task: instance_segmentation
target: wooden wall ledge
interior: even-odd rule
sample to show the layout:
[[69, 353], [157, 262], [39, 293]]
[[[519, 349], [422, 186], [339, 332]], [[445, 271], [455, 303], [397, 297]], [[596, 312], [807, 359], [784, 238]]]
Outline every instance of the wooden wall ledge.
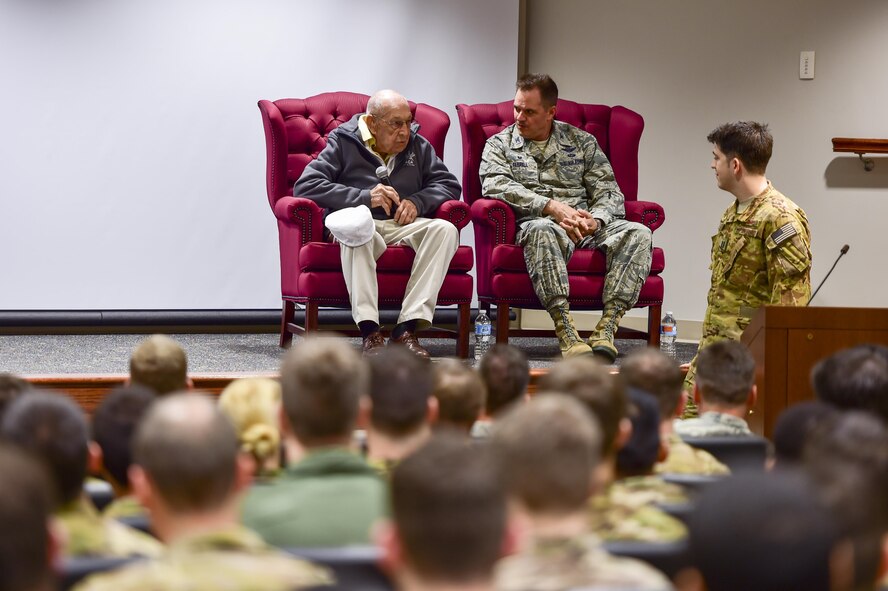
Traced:
[[868, 172], [874, 169], [874, 161], [869, 158], [864, 158], [863, 155], [867, 153], [876, 153], [881, 154], [888, 153], [888, 139], [847, 138], [832, 138], [833, 152], [850, 152], [858, 154], [859, 158], [864, 165], [864, 170]]

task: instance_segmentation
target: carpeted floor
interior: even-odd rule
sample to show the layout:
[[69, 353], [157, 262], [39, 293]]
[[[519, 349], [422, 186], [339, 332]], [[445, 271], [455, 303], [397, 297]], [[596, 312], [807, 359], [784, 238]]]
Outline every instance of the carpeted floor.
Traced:
[[[130, 353], [146, 334], [95, 334], [87, 335], [0, 335], [0, 370], [21, 375], [69, 374], [127, 374]], [[278, 370], [282, 353], [278, 346], [278, 334], [263, 333], [259, 334], [178, 334], [170, 335], [183, 345], [188, 355], [190, 373], [274, 372]], [[509, 341], [526, 352], [533, 368], [549, 367], [559, 355], [555, 338], [514, 338]], [[422, 339], [423, 343], [436, 358], [454, 356], [454, 341], [443, 339]], [[690, 361], [696, 351], [696, 343], [676, 343], [676, 357], [681, 364]], [[633, 348], [645, 346], [646, 342], [639, 340], [617, 340], [620, 356], [616, 364]], [[360, 346], [360, 339], [350, 339], [356, 348]]]

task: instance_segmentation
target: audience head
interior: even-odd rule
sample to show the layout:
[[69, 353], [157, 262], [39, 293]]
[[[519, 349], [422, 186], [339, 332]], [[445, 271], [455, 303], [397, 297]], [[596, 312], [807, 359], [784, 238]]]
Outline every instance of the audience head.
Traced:
[[584, 509], [593, 490], [594, 475], [601, 456], [601, 433], [596, 421], [582, 404], [572, 397], [563, 394], [547, 393], [538, 395], [529, 403], [512, 408], [495, 424], [491, 444], [499, 462], [510, 494], [526, 512], [532, 515], [565, 516]]
[[284, 359], [281, 370], [281, 381], [284, 411], [295, 438], [304, 446], [346, 445], [350, 442], [356, 421], [361, 397], [367, 395], [369, 384], [369, 371], [363, 359], [346, 341], [332, 337], [315, 336], [306, 338], [294, 345]]
[[4, 439], [30, 452], [45, 464], [54, 482], [55, 487], [54, 496], [59, 505], [67, 504], [80, 497], [87, 472], [89, 453], [89, 433], [86, 419], [80, 407], [65, 395], [36, 391], [17, 399], [7, 410], [1, 429]]
[[92, 427], [93, 439], [102, 451], [102, 463], [105, 471], [119, 488], [129, 489], [128, 471], [132, 462], [132, 441], [136, 430], [141, 420], [156, 397], [155, 393], [146, 387], [131, 385], [116, 388], [102, 399], [92, 418]]
[[679, 406], [683, 398], [683, 386], [684, 378], [680, 366], [676, 361], [655, 348], [647, 347], [631, 351], [620, 366], [619, 379], [628, 387], [633, 387], [651, 394], [658, 402], [661, 423], [670, 420], [682, 411]]
[[723, 124], [714, 130], [707, 136], [707, 140], [714, 145], [729, 159], [737, 158], [749, 173], [756, 175], [764, 175], [769, 161], [772, 155], [773, 139], [767, 125], [752, 121], [743, 121]]
[[530, 377], [528, 360], [524, 352], [516, 347], [505, 343], [493, 345], [482, 357], [479, 368], [479, 372], [486, 388], [487, 395], [486, 402], [486, 414], [490, 417], [494, 417], [503, 409], [526, 395]]
[[701, 495], [689, 522], [690, 548], [693, 560], [708, 591], [784, 591], [788, 589], [803, 589], [807, 591], [830, 590], [830, 562], [839, 539], [838, 531], [832, 517], [819, 502], [809, 482], [798, 474], [782, 472], [761, 474], [743, 473], [708, 486]]
[[157, 334], [149, 337], [137, 346], [130, 359], [130, 379], [132, 383], [148, 387], [160, 395], [166, 394], [187, 389], [189, 385], [187, 374], [187, 360], [185, 352], [179, 344], [168, 336]]
[[745, 346], [738, 341], [727, 339], [710, 344], [701, 350], [697, 358], [695, 387], [700, 399], [698, 403], [708, 408], [721, 409], [745, 409], [754, 405], [755, 385], [755, 361]]
[[438, 404], [438, 421], [437, 426], [454, 428], [460, 431], [470, 432], [474, 423], [479, 417], [484, 406], [485, 394], [485, 386], [478, 372], [456, 359], [442, 359], [434, 365], [434, 394]]
[[819, 426], [836, 415], [838, 411], [830, 405], [816, 401], [798, 403], [782, 411], [776, 421], [772, 437], [776, 464], [779, 468], [792, 467], [802, 462], [805, 445], [810, 436]]
[[233, 381], [221, 392], [218, 403], [221, 410], [232, 422], [237, 433], [242, 452], [250, 454], [254, 458], [259, 474], [279, 467], [281, 437], [278, 426], [281, 412], [281, 387], [278, 381], [266, 378], [245, 378]]
[[595, 417], [602, 436], [602, 455], [606, 457], [613, 455], [619, 446], [618, 438], [621, 428], [621, 422], [627, 417], [627, 403], [625, 390], [620, 383], [603, 364], [591, 357], [579, 357], [561, 361], [553, 366], [541, 379], [538, 386], [541, 391], [556, 392], [566, 394], [576, 399]]
[[882, 345], [866, 344], [842, 350], [822, 360], [813, 368], [811, 376], [812, 385], [818, 399], [842, 409], [862, 410], [873, 412], [888, 424], [888, 348]]
[[619, 477], [627, 477], [651, 474], [656, 463], [660, 456], [661, 446], [659, 426], [660, 422], [657, 401], [650, 395], [643, 391], [632, 388], [629, 391], [629, 416], [632, 428], [630, 437], [617, 453], [616, 465]]
[[488, 581], [492, 577], [494, 565], [503, 552], [506, 529], [506, 491], [488, 447], [471, 443], [453, 433], [443, 433], [435, 436], [419, 450], [402, 461], [393, 471], [391, 482], [392, 516], [394, 527], [386, 543], [390, 559], [401, 564], [396, 566], [398, 577], [410, 576], [429, 583], [464, 584]]
[[238, 480], [238, 457], [239, 445], [233, 425], [208, 396], [195, 394], [176, 394], [157, 401], [149, 410], [138, 429], [134, 440], [133, 453], [135, 466], [131, 473], [133, 487], [142, 502], [154, 512], [160, 505], [168, 512], [177, 514], [207, 513], [224, 506], [233, 498]]
[[8, 373], [0, 373], [0, 423], [1, 423], [6, 410], [11, 403], [21, 395], [33, 389], [30, 383], [23, 379], [15, 375]]
[[430, 405], [434, 384], [433, 370], [429, 361], [419, 357], [403, 346], [390, 346], [368, 359], [370, 374], [369, 398], [371, 402], [370, 423], [372, 429], [392, 438], [401, 438], [415, 433], [430, 423]]
[[53, 588], [54, 579], [51, 567], [55, 544], [49, 528], [49, 521], [53, 506], [50, 481], [42, 466], [20, 450], [5, 444], [0, 446], [0, 591], [33, 591]]

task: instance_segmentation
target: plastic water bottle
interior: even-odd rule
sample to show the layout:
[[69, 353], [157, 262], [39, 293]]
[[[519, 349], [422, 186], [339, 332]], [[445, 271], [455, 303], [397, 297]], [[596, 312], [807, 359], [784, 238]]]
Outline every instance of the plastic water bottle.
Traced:
[[480, 309], [475, 321], [474, 328], [474, 361], [475, 365], [479, 364], [481, 359], [491, 346], [492, 324], [490, 319], [484, 310]]
[[675, 344], [677, 337], [677, 323], [671, 311], [667, 311], [665, 316], [662, 318], [660, 328], [660, 347], [662, 352], [672, 358], [675, 358], [676, 352]]

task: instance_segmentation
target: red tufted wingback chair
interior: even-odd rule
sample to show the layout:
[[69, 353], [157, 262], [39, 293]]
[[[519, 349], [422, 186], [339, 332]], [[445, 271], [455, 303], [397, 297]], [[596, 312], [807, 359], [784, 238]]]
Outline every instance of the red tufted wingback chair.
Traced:
[[[350, 309], [349, 297], [342, 273], [338, 244], [325, 239], [323, 210], [308, 198], [293, 197], [292, 188], [307, 164], [325, 148], [327, 134], [356, 114], [365, 112], [368, 95], [343, 92], [332, 92], [301, 99], [262, 100], [258, 103], [264, 123], [267, 153], [266, 183], [268, 200], [278, 222], [280, 246], [282, 309], [280, 346], [285, 347], [291, 343], [293, 335], [318, 330], [318, 310], [320, 306]], [[457, 332], [435, 329], [422, 332], [426, 336], [447, 336], [457, 339], [457, 356], [467, 357], [471, 302], [473, 295], [473, 280], [469, 273], [473, 265], [473, 252], [469, 246], [459, 246], [438, 296], [438, 305], [458, 305]], [[391, 245], [378, 260], [379, 305], [381, 309], [400, 309], [415, 253], [407, 246]], [[451, 122], [446, 113], [429, 105], [411, 103], [410, 107], [415, 119], [421, 125], [420, 133], [431, 143], [439, 157], [443, 155], [444, 141]], [[435, 216], [450, 221], [461, 230], [470, 220], [469, 207], [462, 201], [454, 200], [441, 205]], [[296, 302], [305, 306], [305, 326], [298, 326], [294, 320]]]
[[[486, 140], [514, 122], [513, 100], [495, 104], [457, 105], [463, 148], [463, 199], [470, 204], [474, 229], [479, 301], [497, 307], [496, 334], [497, 342], [507, 342], [509, 335], [530, 334], [534, 331], [509, 330], [509, 307], [543, 309], [534, 291], [524, 260], [523, 248], [515, 244], [516, 222], [512, 208], [506, 202], [485, 198], [482, 194], [479, 169]], [[617, 181], [625, 197], [626, 219], [646, 224], [653, 231], [665, 222], [664, 210], [659, 204], [637, 200], [638, 182], [638, 150], [644, 122], [640, 115], [622, 106], [609, 107], [558, 100], [555, 119], [569, 123], [594, 135], [610, 161]], [[568, 265], [570, 292], [569, 302], [572, 310], [601, 310], [606, 261], [604, 253], [598, 250], [576, 249]], [[664, 289], [661, 273], [666, 265], [662, 249], [654, 247], [652, 267], [634, 307], [648, 307], [648, 344], [659, 345], [659, 326]], [[621, 329], [621, 337], [637, 332]]]

